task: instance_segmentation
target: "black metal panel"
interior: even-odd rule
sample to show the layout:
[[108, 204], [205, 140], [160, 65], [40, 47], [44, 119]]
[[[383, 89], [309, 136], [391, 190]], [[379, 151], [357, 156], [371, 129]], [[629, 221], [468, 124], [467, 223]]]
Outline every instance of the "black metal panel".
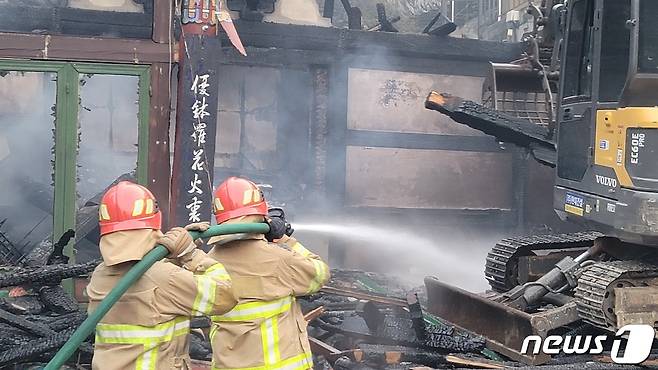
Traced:
[[144, 13], [120, 12], [91, 10], [62, 7], [57, 7], [52, 5], [44, 6], [31, 6], [0, 3], [0, 31], [5, 32], [38, 33], [43, 34], [59, 34], [81, 36], [95, 36], [125, 38], [137, 38], [150, 39], [152, 34], [153, 12], [153, 0], [144, 1]]
[[588, 107], [585, 112], [580, 116], [576, 115], [573, 119], [562, 122], [559, 127], [557, 173], [560, 178], [576, 181], [581, 181], [590, 163], [591, 139], [592, 132], [591, 111]]
[[346, 145], [396, 148], [413, 149], [443, 150], [464, 151], [493, 152], [497, 152], [502, 150], [494, 138], [487, 136], [440, 135], [433, 134], [405, 133], [353, 130], [347, 130]]

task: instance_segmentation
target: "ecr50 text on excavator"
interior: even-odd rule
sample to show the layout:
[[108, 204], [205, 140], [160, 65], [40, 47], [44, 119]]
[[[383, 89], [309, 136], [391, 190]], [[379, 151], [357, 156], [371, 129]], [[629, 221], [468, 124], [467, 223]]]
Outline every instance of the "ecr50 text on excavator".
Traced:
[[558, 216], [595, 231], [570, 234], [534, 236], [506, 239], [498, 243], [487, 256], [485, 276], [493, 289], [486, 295], [472, 294], [429, 277], [426, 281], [431, 311], [465, 328], [487, 336], [490, 346], [513, 358], [534, 364], [547, 362], [547, 354], [521, 354], [522, 341], [529, 335], [547, 336], [551, 333], [568, 333], [580, 321], [612, 333], [629, 324], [646, 324], [654, 327], [658, 321], [658, 186], [658, 27], [652, 18], [658, 11], [658, 2], [649, 0], [581, 0], [545, 1], [540, 6], [530, 5], [529, 12], [534, 17], [535, 29], [525, 36], [526, 58], [509, 64], [492, 64], [492, 72], [484, 87], [482, 104], [435, 92], [430, 93], [425, 106], [449, 116], [454, 120], [494, 136], [499, 140], [525, 147], [539, 162], [556, 168], [553, 204]]

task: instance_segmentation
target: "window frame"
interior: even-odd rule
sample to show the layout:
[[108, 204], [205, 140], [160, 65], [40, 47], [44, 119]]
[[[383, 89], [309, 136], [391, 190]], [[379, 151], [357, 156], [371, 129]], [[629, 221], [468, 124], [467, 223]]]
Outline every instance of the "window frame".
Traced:
[[[59, 61], [38, 61], [7, 59], [0, 59], [0, 71], [35, 72], [53, 72], [57, 75], [55, 106], [54, 178], [53, 235], [54, 242], [69, 229], [75, 229], [76, 219], [77, 156], [79, 99], [79, 74], [125, 75], [138, 77], [138, 128], [137, 181], [143, 185], [147, 185], [148, 163], [150, 89], [150, 65], [133, 65], [102, 63], [82, 63]], [[64, 249], [64, 254], [70, 257], [70, 263], [76, 263], [73, 248], [74, 243], [73, 239]]]

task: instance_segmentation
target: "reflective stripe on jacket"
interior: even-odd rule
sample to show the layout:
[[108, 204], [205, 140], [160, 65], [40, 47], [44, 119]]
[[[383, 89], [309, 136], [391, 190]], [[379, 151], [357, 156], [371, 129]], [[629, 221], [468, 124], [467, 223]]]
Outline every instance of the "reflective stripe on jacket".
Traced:
[[245, 240], [236, 240], [220, 245], [214, 246], [209, 255], [222, 263], [231, 275], [236, 295], [239, 303], [228, 313], [212, 316], [211, 342], [213, 349], [213, 370], [302, 370], [312, 368], [313, 364], [304, 318], [300, 308], [294, 297], [317, 292], [329, 278], [329, 268], [317, 255], [313, 254], [291, 237], [286, 243], [293, 246], [289, 249], [266, 242], [261, 235]]
[[163, 343], [170, 342], [175, 338], [189, 334], [190, 320], [186, 318], [180, 317], [168, 322], [151, 327], [123, 324], [98, 324], [96, 330], [95, 343], [102, 344], [118, 344], [131, 345], [135, 344], [143, 346], [142, 351], [138, 356], [136, 360], [136, 369], [145, 370], [155, 370], [156, 366], [159, 346]]
[[[119, 370], [190, 369], [188, 341], [189, 321], [191, 316], [224, 314], [237, 304], [231, 286], [231, 280], [223, 265], [207, 257], [203, 251], [197, 250], [180, 267], [169, 262], [158, 261], [128, 290], [110, 310], [96, 327], [96, 341], [92, 369]], [[92, 275], [87, 291], [90, 301], [88, 310], [92, 312], [133, 264], [125, 263], [113, 266], [99, 265]]]

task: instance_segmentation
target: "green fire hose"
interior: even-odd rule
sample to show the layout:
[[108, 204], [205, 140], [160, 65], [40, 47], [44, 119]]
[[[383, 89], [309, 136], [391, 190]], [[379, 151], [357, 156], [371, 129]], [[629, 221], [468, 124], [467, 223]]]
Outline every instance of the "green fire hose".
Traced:
[[[46, 366], [44, 370], [57, 370], [70, 358], [80, 345], [95, 329], [96, 325], [119, 299], [153, 264], [167, 256], [169, 252], [163, 245], [158, 245], [146, 255], [143, 259], [137, 263], [121, 278], [117, 284], [99, 305], [76, 330], [71, 337]], [[256, 233], [263, 234], [269, 232], [269, 225], [262, 223], [241, 223], [239, 224], [230, 224], [213, 226], [203, 233], [195, 232], [191, 231], [190, 233], [194, 239], [230, 234], [247, 233]]]

